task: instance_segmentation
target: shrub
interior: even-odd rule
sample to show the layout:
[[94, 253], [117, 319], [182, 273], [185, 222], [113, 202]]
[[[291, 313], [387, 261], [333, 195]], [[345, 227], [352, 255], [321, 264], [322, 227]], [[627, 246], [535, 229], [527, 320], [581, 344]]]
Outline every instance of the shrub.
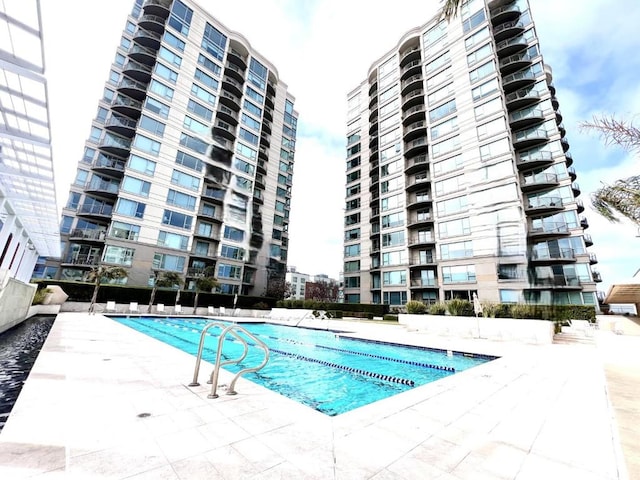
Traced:
[[535, 318], [535, 310], [533, 305], [525, 304], [512, 304], [510, 307], [510, 316], [515, 319], [526, 319]]
[[32, 301], [32, 305], [38, 305], [42, 304], [48, 294], [52, 292], [52, 290], [48, 288], [39, 288], [35, 293]]
[[434, 315], [443, 315], [447, 312], [447, 308], [446, 304], [439, 302], [429, 305], [428, 309], [428, 313]]
[[423, 314], [425, 313], [427, 309], [426, 305], [422, 302], [418, 301], [412, 301], [414, 300], [407, 302], [406, 307], [407, 313], [412, 314]]
[[483, 317], [488, 318], [496, 318], [500, 312], [500, 308], [501, 304], [497, 304], [492, 302], [485, 301], [487, 302], [482, 302], [482, 313]]
[[386, 314], [383, 316], [383, 320], [386, 321], [398, 321], [398, 317], [397, 314]]
[[469, 300], [463, 299], [457, 299], [453, 299], [448, 301], [446, 304], [447, 309], [450, 314], [456, 316], [475, 316], [473, 305]]
[[263, 302], [259, 302], [253, 305], [254, 310], [255, 309], [260, 310], [266, 310], [270, 309], [269, 305], [267, 303]]

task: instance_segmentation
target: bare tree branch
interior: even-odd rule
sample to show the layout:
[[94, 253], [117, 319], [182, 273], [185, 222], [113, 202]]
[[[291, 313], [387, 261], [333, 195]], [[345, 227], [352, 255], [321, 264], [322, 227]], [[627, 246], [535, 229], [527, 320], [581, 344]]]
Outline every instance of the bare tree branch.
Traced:
[[602, 138], [606, 145], [610, 145], [614, 144], [620, 146], [626, 150], [631, 151], [640, 151], [640, 129], [635, 126], [632, 121], [622, 119], [618, 119], [613, 114], [609, 117], [593, 117], [593, 122], [581, 122], [580, 129], [588, 131], [595, 131]]

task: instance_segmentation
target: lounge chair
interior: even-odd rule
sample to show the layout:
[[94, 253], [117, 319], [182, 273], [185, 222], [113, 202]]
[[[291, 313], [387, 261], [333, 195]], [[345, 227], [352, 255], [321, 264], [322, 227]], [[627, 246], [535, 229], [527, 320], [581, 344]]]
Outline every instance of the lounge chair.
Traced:
[[129, 313], [139, 313], [138, 302], [130, 302], [129, 309]]
[[156, 308], [156, 312], [159, 313], [164, 313], [165, 311], [165, 305], [163, 304], [157, 304]]
[[222, 316], [226, 315], [226, 308], [222, 306], [220, 307], [219, 308], [219, 315]]
[[116, 310], [116, 302], [114, 301], [107, 301], [107, 302], [105, 310], [107, 312], [115, 312]]
[[174, 312], [175, 314], [179, 314], [182, 313], [182, 309], [181, 305], [177, 304], [174, 307]]
[[215, 315], [215, 308], [212, 306], [208, 306], [207, 313], [207, 315], [211, 315], [211, 316]]

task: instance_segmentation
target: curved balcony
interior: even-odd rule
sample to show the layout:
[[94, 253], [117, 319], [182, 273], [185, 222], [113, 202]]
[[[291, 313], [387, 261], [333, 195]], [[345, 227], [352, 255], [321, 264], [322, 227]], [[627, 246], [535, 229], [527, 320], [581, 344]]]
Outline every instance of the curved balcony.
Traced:
[[92, 164], [92, 170], [98, 173], [106, 174], [115, 177], [122, 178], [126, 164], [126, 160], [110, 156], [100, 152]]
[[556, 122], [558, 125], [562, 123], [563, 117], [561, 111], [558, 109], [556, 109], [555, 112], [555, 116]]
[[551, 102], [554, 109], [555, 110], [557, 110], [559, 107], [559, 102], [556, 96], [552, 94], [551, 98]]
[[554, 161], [552, 152], [548, 151], [537, 151], [533, 152], [528, 152], [518, 153], [517, 157], [516, 164], [519, 169], [524, 170], [543, 167], [551, 165]]
[[143, 28], [138, 27], [134, 33], [133, 38], [134, 42], [146, 47], [156, 50], [160, 48], [162, 38], [161, 34], [153, 31], [146, 30]]
[[132, 43], [129, 49], [128, 53], [129, 57], [138, 62], [148, 65], [152, 66], [156, 63], [157, 51], [151, 48], [136, 44], [137, 43]]
[[417, 90], [414, 90], [402, 97], [402, 110], [405, 111], [411, 107], [420, 104], [424, 104], [424, 91], [421, 89]]
[[369, 130], [369, 134], [372, 135], [377, 134], [378, 130], [378, 121], [376, 117], [370, 125]]
[[238, 113], [224, 105], [225, 104], [220, 104], [217, 110], [217, 118], [218, 118], [232, 125], [238, 125]]
[[403, 67], [401, 69], [401, 80], [409, 77], [416, 74], [421, 73], [422, 69], [422, 63], [420, 59], [416, 59], [408, 63]]
[[417, 228], [429, 226], [434, 223], [434, 219], [432, 213], [421, 213], [419, 214], [415, 213], [408, 216], [407, 220], [407, 224], [409, 228]]
[[430, 194], [426, 193], [417, 193], [408, 195], [407, 202], [407, 209], [416, 209], [422, 207], [428, 206], [432, 204], [432, 198]]
[[143, 9], [145, 13], [161, 17], [168, 18], [171, 8], [172, 0], [146, 0], [143, 5]]
[[412, 278], [410, 282], [410, 287], [412, 290], [423, 289], [439, 289], [438, 282], [434, 279], [424, 280], [420, 278]]
[[229, 91], [221, 90], [219, 97], [219, 102], [231, 109], [235, 111], [239, 111], [241, 107], [241, 102], [240, 98], [232, 93], [228, 92]]
[[85, 185], [84, 189], [86, 193], [96, 196], [111, 198], [117, 197], [119, 190], [119, 182], [112, 182], [103, 180], [98, 178], [94, 178], [89, 182]]
[[148, 13], [145, 12], [138, 20], [138, 26], [146, 30], [161, 34], [164, 32], [165, 26], [166, 18]]
[[598, 263], [598, 261], [597, 257], [595, 253], [589, 253], [589, 261], [590, 265], [593, 265]]
[[499, 65], [500, 71], [502, 75], [506, 75], [517, 71], [527, 67], [531, 66], [533, 57], [527, 52], [521, 52], [504, 58], [499, 61]]
[[151, 79], [152, 73], [152, 67], [133, 60], [129, 59], [123, 67], [123, 73], [128, 76], [140, 82], [145, 83], [149, 83]]
[[402, 117], [402, 121], [403, 125], [407, 125], [417, 121], [426, 119], [425, 112], [425, 106], [421, 104], [414, 106], [403, 112]]
[[507, 39], [496, 43], [496, 52], [499, 58], [503, 58], [517, 53], [529, 47], [527, 39], [521, 36], [516, 37]]
[[263, 110], [263, 118], [269, 121], [273, 121], [273, 115], [272, 110], [266, 107]]
[[146, 97], [148, 84], [146, 83], [140, 82], [128, 77], [123, 76], [120, 81], [117, 87], [116, 86], [117, 91], [127, 96], [139, 101], [143, 101]]
[[579, 184], [576, 182], [572, 182], [571, 187], [573, 193], [575, 198], [581, 194], [581, 190]]
[[566, 162], [566, 166], [569, 167], [573, 164], [573, 160], [572, 155], [570, 152], [565, 152], [564, 154]]
[[235, 132], [235, 128], [228, 124], [220, 120], [218, 120], [212, 127], [211, 131], [213, 136], [220, 136], [227, 139], [234, 142], [236, 137]]
[[270, 142], [271, 136], [265, 133], [266, 132], [261, 132], [260, 137], [260, 145], [265, 147], [268, 148], [270, 147]]
[[69, 236], [69, 240], [74, 241], [79, 241], [85, 243], [104, 243], [106, 236], [106, 230], [102, 229], [75, 229], [70, 232]]
[[409, 142], [404, 143], [404, 154], [408, 157], [425, 153], [427, 152], [428, 145], [428, 141], [426, 135]]
[[563, 222], [551, 222], [543, 221], [541, 225], [536, 227], [531, 227], [528, 232], [529, 237], [537, 237], [535, 238], [550, 237], [565, 236], [571, 234], [567, 224]]
[[409, 158], [407, 158], [405, 165], [405, 174], [410, 175], [418, 171], [427, 169], [429, 165], [429, 160], [427, 154], [421, 155]]
[[408, 242], [409, 247], [412, 248], [424, 246], [431, 246], [435, 245], [436, 241], [434, 235], [426, 235], [413, 235], [409, 237]]
[[544, 128], [541, 127], [537, 128], [533, 128], [517, 131], [512, 134], [512, 139], [514, 147], [516, 150], [533, 147], [545, 143], [549, 141], [548, 132]]
[[83, 204], [78, 207], [76, 214], [86, 218], [91, 218], [99, 220], [103, 220], [111, 217], [113, 210], [113, 205], [109, 204]]
[[423, 172], [417, 174], [411, 177], [407, 180], [405, 188], [407, 192], [411, 192], [416, 191], [423, 190], [428, 187], [431, 180], [429, 174], [423, 171]]
[[490, 16], [493, 25], [498, 25], [510, 21], [514, 21], [518, 19], [521, 15], [521, 11], [520, 7], [515, 3], [507, 5], [491, 10]]
[[369, 147], [372, 148], [376, 147], [377, 149], [378, 145], [379, 138], [377, 134], [376, 134], [370, 136]]
[[418, 73], [407, 78], [401, 82], [401, 95], [404, 96], [410, 92], [418, 88], [423, 89], [423, 77], [421, 73]]
[[544, 112], [539, 108], [534, 106], [519, 110], [509, 113], [509, 124], [513, 130], [517, 130], [525, 128], [528, 128], [541, 123], [545, 120]]
[[593, 241], [591, 235], [584, 233], [583, 236], [586, 247], [593, 246]]
[[61, 262], [62, 265], [72, 265], [75, 267], [81, 267], [92, 268], [96, 266], [100, 263], [100, 254], [95, 255], [80, 254], [70, 255]]
[[271, 122], [267, 121], [268, 120], [263, 120], [261, 128], [261, 133], [268, 134], [270, 135], [272, 133]]
[[524, 89], [533, 85], [536, 81], [536, 76], [534, 72], [529, 69], [525, 69], [527, 70], [518, 71], [514, 73], [504, 76], [502, 80], [503, 89], [507, 94], [519, 89]]
[[602, 278], [600, 273], [597, 271], [592, 271], [592, 277], [594, 282], [598, 283], [602, 282]]
[[374, 122], [372, 121], [377, 120], [379, 114], [379, 110], [377, 106], [370, 110], [369, 115], [369, 122]]
[[377, 80], [372, 84], [371, 84], [368, 92], [369, 96], [373, 96], [376, 92], [377, 94], [378, 86]]
[[541, 93], [535, 88], [525, 88], [510, 93], [505, 96], [505, 100], [508, 111], [514, 110], [518, 110], [536, 103], [540, 102], [541, 98]]
[[409, 142], [421, 136], [426, 136], [427, 132], [427, 126], [426, 121], [422, 120], [421, 121], [415, 122], [405, 127], [404, 130], [403, 140], [406, 142]]
[[371, 97], [369, 103], [369, 108], [370, 110], [378, 107], [378, 99], [377, 95], [375, 95]]
[[242, 69], [246, 70], [248, 64], [247, 61], [247, 57], [243, 54], [234, 48], [230, 48], [227, 53], [227, 58]]
[[[376, 160], [377, 161], [370, 162], [370, 176], [377, 178], [378, 170], [379, 166], [379, 162]], [[377, 189], [377, 185], [375, 185], [375, 183], [373, 179], [372, 178], [372, 183], [370, 187], [370, 191], [376, 191]]]
[[496, 42], [500, 42], [504, 40], [509, 39], [515, 36], [522, 34], [525, 29], [525, 23], [519, 20], [505, 22], [494, 27], [493, 30], [494, 37]]
[[112, 113], [106, 120], [104, 125], [106, 130], [111, 131], [119, 135], [131, 138], [135, 135], [137, 125], [137, 121], [125, 116], [120, 115]]
[[525, 205], [525, 211], [530, 214], [537, 214], [561, 210], [564, 208], [563, 202], [560, 197], [539, 197], [530, 199]]
[[400, 53], [400, 59], [399, 66], [402, 68], [409, 63], [413, 61], [420, 61], [420, 47], [421, 46], [417, 45], [405, 51]]
[[557, 175], [552, 173], [540, 173], [533, 175], [529, 175], [523, 176], [521, 184], [521, 188], [523, 192], [527, 192], [555, 187], [559, 185], [559, 181]]
[[271, 81], [267, 81], [266, 90], [267, 94], [270, 95], [274, 96], [276, 95], [276, 91], [275, 87], [276, 85], [275, 83]]
[[581, 199], [576, 198], [575, 201], [575, 202], [577, 206], [577, 212], [580, 213], [584, 212], [585, 208], [583, 203]]
[[205, 209], [201, 206], [197, 213], [196, 212], [197, 217], [201, 218], [206, 220], [213, 221], [220, 223], [223, 221], [221, 214], [214, 209], [212, 214], [211, 208]]
[[244, 75], [244, 70], [227, 60], [224, 70], [224, 75], [227, 75], [233, 78], [243, 85], [245, 80]]
[[373, 162], [377, 160], [379, 156], [379, 152], [377, 147], [376, 146], [374, 150], [373, 148], [370, 152], [369, 157], [370, 162]]
[[274, 100], [273, 100], [272, 96], [268, 95], [265, 95], [265, 106], [267, 106], [269, 108], [275, 108]]
[[258, 150], [258, 157], [263, 160], [266, 161], [268, 161], [268, 149], [264, 147], [260, 146]]
[[574, 181], [577, 177], [577, 175], [574, 167], [569, 167], [568, 166], [567, 171], [572, 181]]
[[533, 250], [530, 261], [537, 264], [547, 264], [568, 263], [572, 263], [576, 261], [575, 251], [571, 248], [559, 248], [557, 249], [549, 249]]
[[566, 130], [563, 123], [559, 123], [561, 124], [557, 124], [558, 129], [560, 133], [561, 137], [565, 137], [566, 133]]
[[226, 90], [226, 91], [231, 93], [238, 97], [241, 97], [243, 93], [242, 88], [242, 84], [228, 75], [224, 75], [222, 79], [222, 90]]
[[565, 153], [569, 150], [570, 146], [568, 140], [565, 138], [561, 138], [560, 141], [564, 153], [565, 151]]
[[107, 133], [98, 142], [98, 149], [112, 155], [118, 156], [122, 158], [128, 157], [131, 149], [131, 139], [117, 136]]

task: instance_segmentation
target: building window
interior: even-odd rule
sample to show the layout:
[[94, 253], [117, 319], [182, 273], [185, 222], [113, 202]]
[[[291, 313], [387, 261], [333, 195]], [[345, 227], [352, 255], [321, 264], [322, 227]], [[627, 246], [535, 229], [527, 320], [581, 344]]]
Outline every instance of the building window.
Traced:
[[156, 269], [179, 272], [183, 271], [185, 263], [185, 257], [160, 253], [156, 253], [153, 259], [152, 268]]
[[214, 27], [207, 22], [201, 46], [216, 59], [221, 60], [224, 58], [224, 52], [226, 48], [227, 37]]
[[177, 228], [186, 229], [188, 230], [191, 229], [193, 217], [182, 213], [169, 210], [165, 209], [163, 215], [162, 220], [162, 224], [167, 225], [173, 226]]
[[114, 264], [126, 266], [131, 266], [135, 250], [130, 248], [121, 247], [113, 246], [106, 246], [105, 252], [103, 258], [103, 262], [111, 264]]
[[194, 211], [197, 199], [193, 196], [177, 191], [169, 189], [166, 202], [167, 204], [172, 205], [189, 210]]
[[122, 182], [121, 189], [126, 192], [137, 195], [148, 197], [149, 195], [151, 183], [146, 181], [141, 180], [130, 176], [125, 176]]
[[215, 105], [216, 96], [212, 94], [205, 89], [196, 84], [192, 84], [191, 93], [200, 99], [210, 104], [211, 105]]
[[406, 270], [396, 270], [398, 271], [383, 272], [383, 285], [387, 286], [394, 285], [406, 285]]
[[119, 198], [116, 207], [115, 212], [119, 214], [124, 216], [128, 216], [138, 218], [143, 218], [146, 204], [123, 198]]
[[198, 64], [201, 65], [215, 75], [219, 77], [221, 72], [221, 67], [217, 64], [205, 56], [200, 54], [198, 58]]
[[161, 147], [161, 143], [152, 139], [139, 134], [137, 134], [134, 140], [133, 145], [137, 148], [145, 152], [155, 156], [158, 156]]
[[170, 107], [167, 105], [149, 96], [147, 96], [145, 103], [145, 108], [163, 118], [168, 118]]
[[142, 129], [147, 131], [155, 135], [160, 136], [164, 135], [165, 126], [164, 124], [152, 118], [145, 115], [141, 115], [138, 126]]
[[152, 80], [149, 87], [149, 91], [154, 93], [168, 100], [172, 100], [173, 98], [174, 90], [171, 88], [152, 78]]
[[178, 249], [182, 250], [186, 250], [188, 246], [189, 237], [187, 236], [160, 230], [158, 238], [158, 245], [164, 247]]
[[442, 266], [443, 283], [447, 284], [454, 283], [461, 283], [476, 282], [475, 265], [462, 265], [458, 266]]
[[191, 22], [193, 11], [180, 1], [177, 0], [173, 3], [171, 15], [167, 24], [182, 34], [188, 37], [190, 24]]
[[213, 111], [209, 109], [190, 99], [187, 106], [187, 110], [202, 118], [206, 120], [211, 121], [213, 115]]

